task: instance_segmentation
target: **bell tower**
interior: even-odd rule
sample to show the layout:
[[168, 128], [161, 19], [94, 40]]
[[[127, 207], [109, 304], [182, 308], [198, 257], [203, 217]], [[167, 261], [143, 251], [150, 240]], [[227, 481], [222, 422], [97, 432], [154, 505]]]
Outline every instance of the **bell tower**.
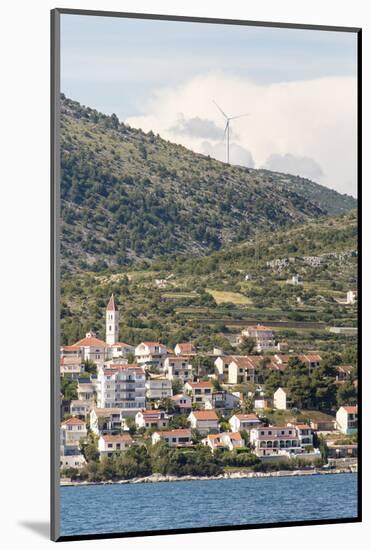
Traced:
[[113, 345], [119, 341], [119, 312], [116, 306], [114, 299], [114, 295], [112, 294], [106, 308], [106, 344]]

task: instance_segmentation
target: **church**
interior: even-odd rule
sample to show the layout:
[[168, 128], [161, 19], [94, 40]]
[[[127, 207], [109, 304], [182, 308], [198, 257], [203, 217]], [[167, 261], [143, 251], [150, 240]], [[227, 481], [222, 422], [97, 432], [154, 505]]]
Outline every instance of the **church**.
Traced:
[[105, 361], [126, 356], [129, 352], [134, 352], [135, 347], [125, 343], [119, 342], [119, 311], [114, 299], [113, 293], [108, 302], [106, 309], [106, 334], [105, 341], [97, 338], [96, 333], [92, 331], [86, 333], [85, 337], [74, 344], [70, 346], [61, 346], [61, 359], [69, 358], [83, 361], [89, 360], [97, 364], [101, 364]]

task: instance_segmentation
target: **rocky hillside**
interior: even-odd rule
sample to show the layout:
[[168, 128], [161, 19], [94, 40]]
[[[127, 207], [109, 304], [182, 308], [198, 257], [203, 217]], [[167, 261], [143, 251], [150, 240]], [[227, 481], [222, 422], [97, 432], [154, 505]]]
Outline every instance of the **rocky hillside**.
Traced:
[[232, 242], [236, 243], [251, 238], [258, 230], [267, 230], [304, 222], [331, 214], [343, 213], [356, 206], [356, 200], [299, 177], [227, 165], [164, 140], [150, 132], [146, 134], [119, 122], [116, 115], [107, 116], [62, 96], [61, 101], [61, 146], [62, 174], [61, 185], [62, 207], [62, 270], [99, 270], [133, 263], [141, 259], [153, 259], [170, 254], [206, 254]]

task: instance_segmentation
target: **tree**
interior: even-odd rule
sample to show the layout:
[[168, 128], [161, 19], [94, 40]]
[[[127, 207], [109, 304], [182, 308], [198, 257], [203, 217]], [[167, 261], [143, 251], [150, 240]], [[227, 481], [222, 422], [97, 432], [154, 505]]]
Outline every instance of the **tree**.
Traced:
[[243, 336], [242, 340], [239, 346], [239, 350], [241, 354], [246, 354], [248, 355], [252, 353], [255, 347], [255, 341], [253, 338], [249, 337]]
[[357, 404], [358, 398], [358, 393], [356, 387], [352, 381], [345, 381], [344, 384], [339, 385], [337, 392], [337, 403], [339, 406], [346, 405], [352, 405]]
[[173, 379], [172, 382], [172, 387], [173, 395], [176, 395], [182, 392], [183, 390], [183, 384], [181, 380], [177, 379]]

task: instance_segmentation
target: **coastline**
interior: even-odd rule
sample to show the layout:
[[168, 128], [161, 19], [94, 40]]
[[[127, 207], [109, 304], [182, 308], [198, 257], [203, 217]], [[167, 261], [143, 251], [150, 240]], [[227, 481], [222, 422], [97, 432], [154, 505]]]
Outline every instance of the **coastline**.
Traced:
[[347, 469], [320, 470], [322, 469], [304, 470], [294, 470], [292, 471], [280, 470], [272, 472], [243, 472], [245, 471], [228, 472], [215, 476], [175, 476], [158, 474], [154, 474], [144, 477], [111, 481], [111, 480], [95, 482], [62, 480], [60, 482], [60, 487], [79, 486], [102, 485], [116, 485], [127, 484], [150, 483], [172, 482], [191, 481], [225, 480], [232, 479], [266, 478], [269, 477], [292, 477], [314, 475], [329, 475], [349, 473], [357, 473], [357, 469], [345, 468]]

